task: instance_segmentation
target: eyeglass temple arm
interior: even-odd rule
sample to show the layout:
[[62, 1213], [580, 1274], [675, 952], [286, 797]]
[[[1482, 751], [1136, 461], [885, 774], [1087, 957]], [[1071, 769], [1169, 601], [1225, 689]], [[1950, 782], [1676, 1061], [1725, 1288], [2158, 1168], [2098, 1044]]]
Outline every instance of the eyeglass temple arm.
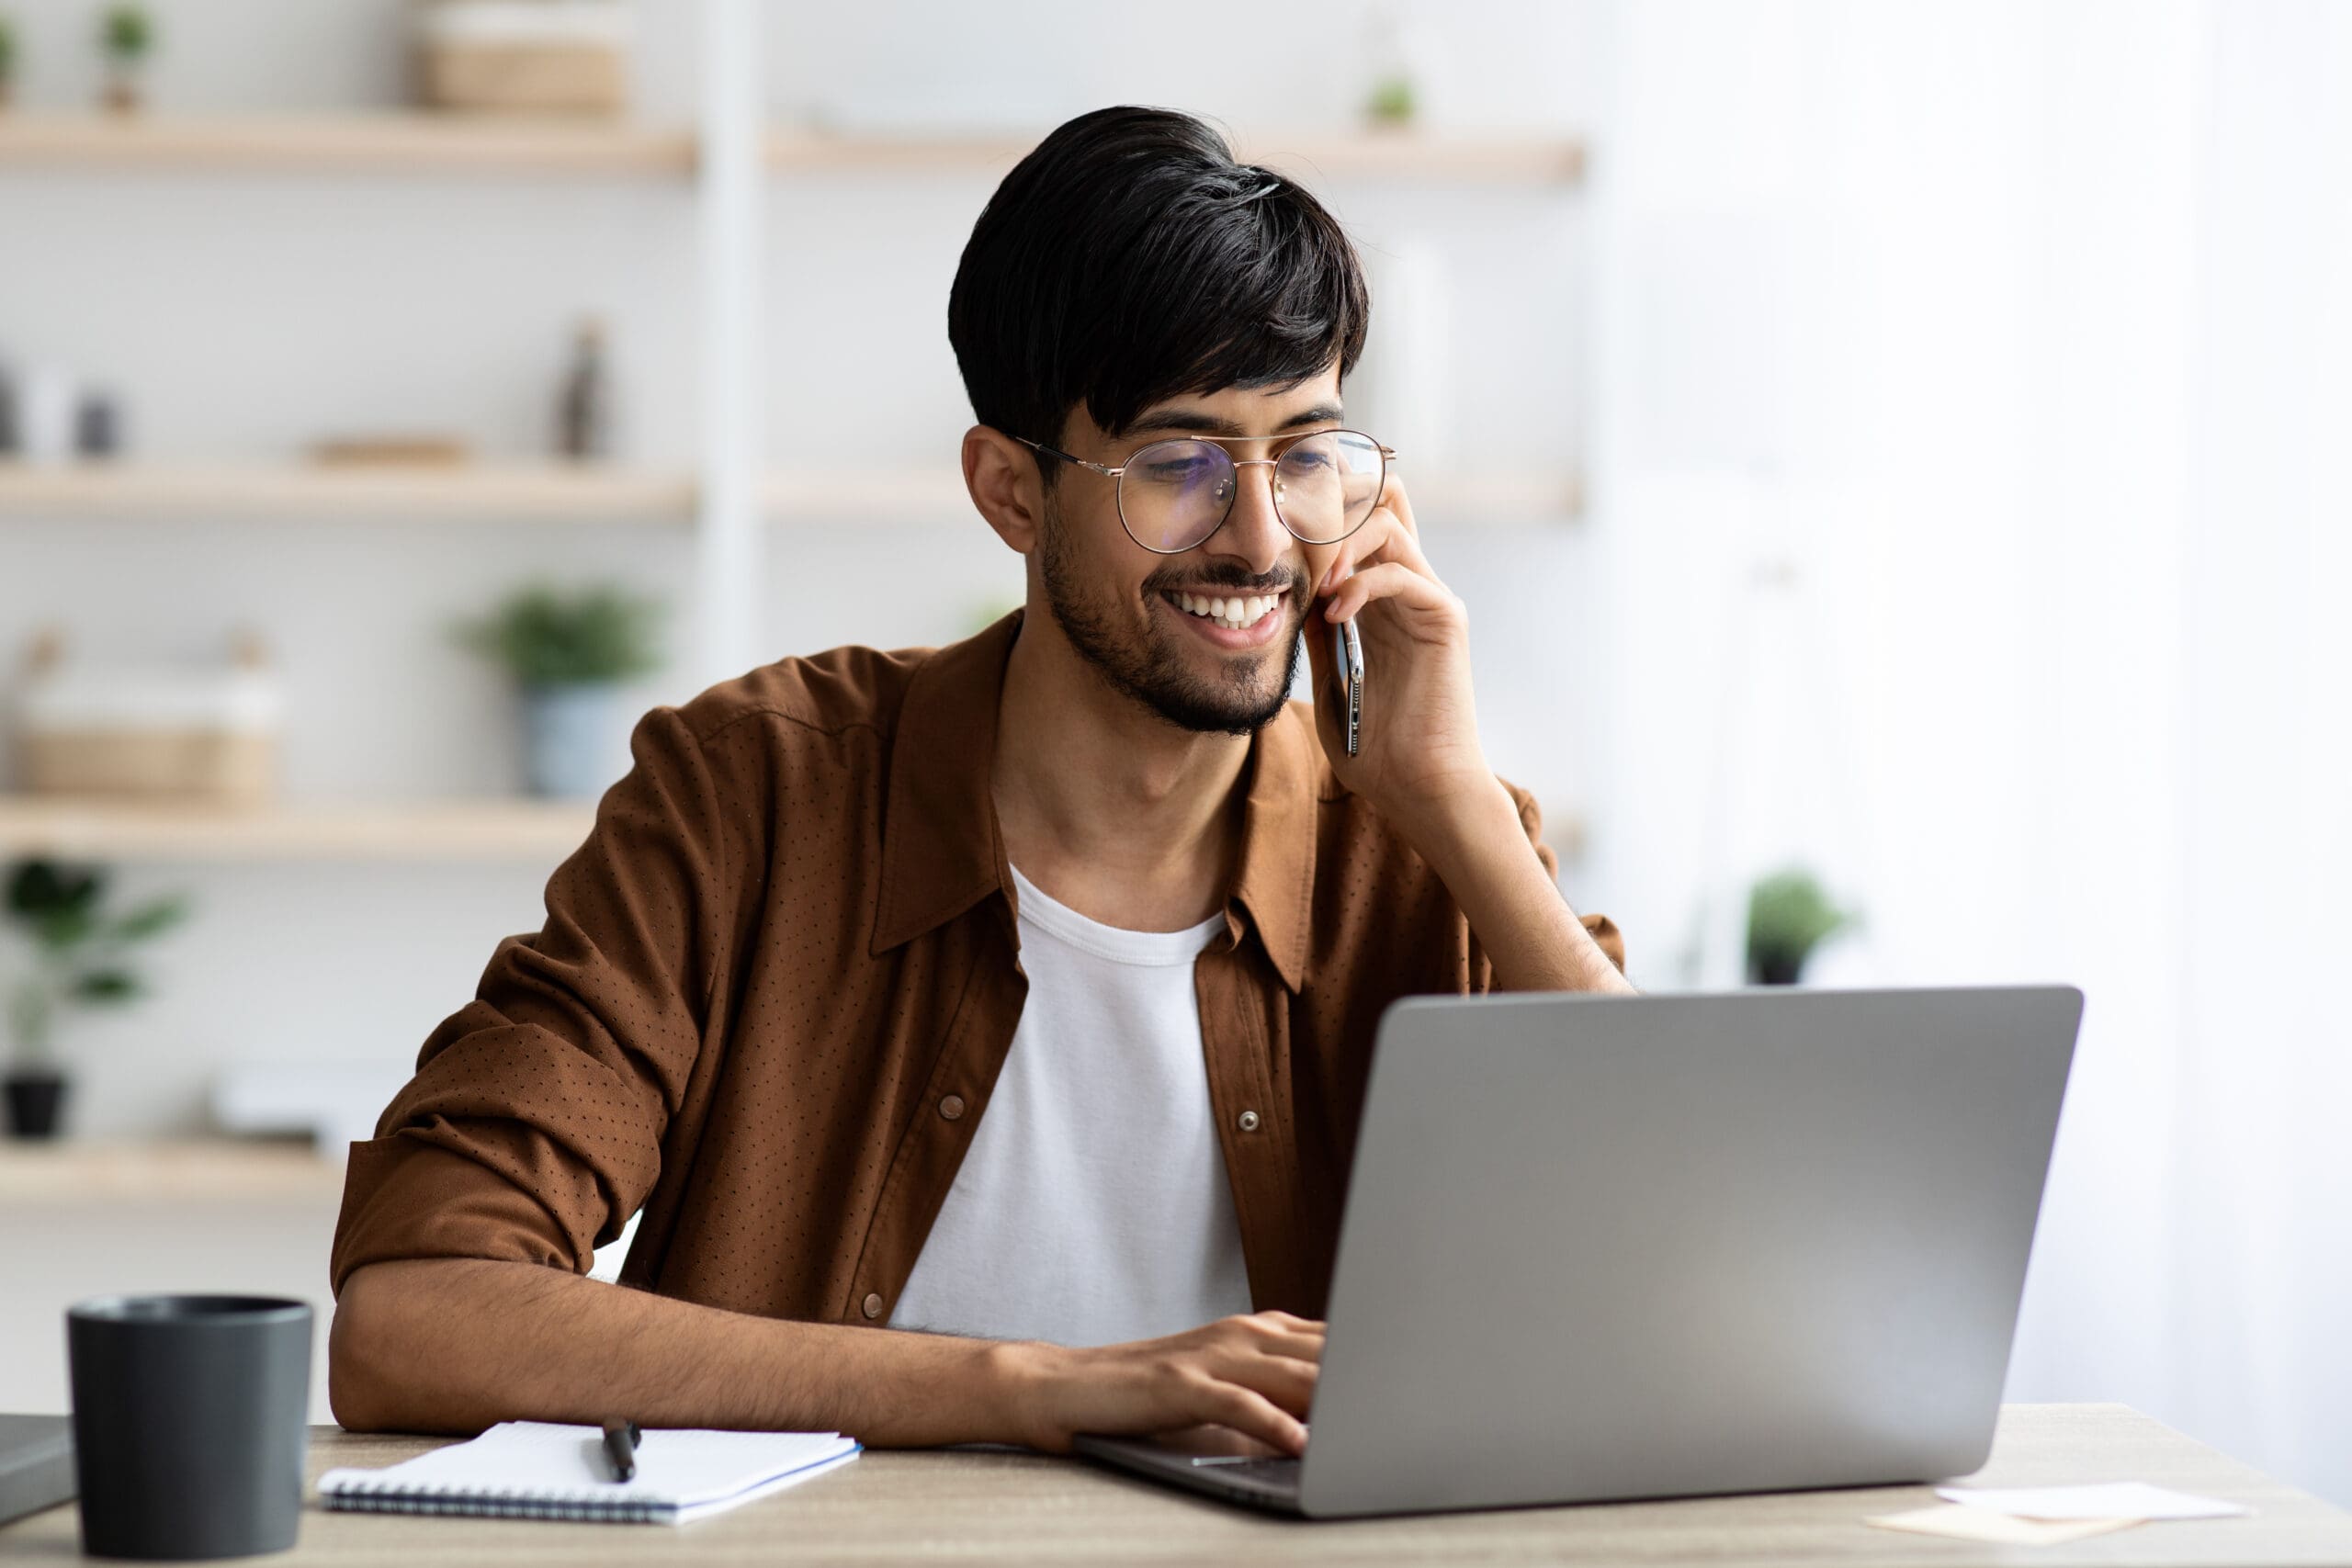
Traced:
[[1039, 452], [1108, 477], [1117, 478], [1124, 470], [1124, 467], [1114, 468], [1080, 458], [1042, 443], [1016, 435], [1012, 438]]

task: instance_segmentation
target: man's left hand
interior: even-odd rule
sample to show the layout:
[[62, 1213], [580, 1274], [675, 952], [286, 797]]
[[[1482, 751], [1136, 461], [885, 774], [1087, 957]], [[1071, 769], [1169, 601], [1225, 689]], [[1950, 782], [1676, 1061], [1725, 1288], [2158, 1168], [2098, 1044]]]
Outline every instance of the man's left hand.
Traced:
[[[1370, 519], [1341, 544], [1318, 589], [1306, 631], [1316, 691], [1315, 716], [1324, 751], [1340, 780], [1402, 828], [1498, 791], [1477, 734], [1469, 653], [1467, 608], [1433, 572], [1421, 548], [1410, 502], [1401, 479], [1392, 473]], [[1364, 690], [1357, 757], [1346, 755], [1345, 718], [1330, 643], [1333, 625], [1354, 619], [1363, 643]]]

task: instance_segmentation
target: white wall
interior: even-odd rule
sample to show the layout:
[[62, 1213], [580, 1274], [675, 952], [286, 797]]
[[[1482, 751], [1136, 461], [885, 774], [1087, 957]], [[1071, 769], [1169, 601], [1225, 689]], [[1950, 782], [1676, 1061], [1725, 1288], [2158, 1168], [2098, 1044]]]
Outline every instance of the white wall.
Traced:
[[2013, 1397], [2124, 1399], [2335, 1499], [2352, 1498], [2352, 1282], [2336, 1239], [2352, 1221], [2352, 1168], [2339, 1152], [2346, 1035], [2330, 985], [2347, 944], [2346, 700], [2345, 415], [2352, 410], [2352, 333], [2340, 282], [2352, 257], [2351, 15], [2333, 5], [1675, 3], [1617, 6], [1607, 142], [1594, 545], [1623, 671], [1595, 754], [1593, 888], [1637, 932], [1691, 933], [1681, 974], [1712, 984], [1736, 974], [1735, 930], [1709, 920], [1762, 867], [1802, 858], [1867, 911], [1867, 931], [1826, 964], [1824, 978], [1903, 983], [2066, 978], [2090, 998], [2012, 1369]]

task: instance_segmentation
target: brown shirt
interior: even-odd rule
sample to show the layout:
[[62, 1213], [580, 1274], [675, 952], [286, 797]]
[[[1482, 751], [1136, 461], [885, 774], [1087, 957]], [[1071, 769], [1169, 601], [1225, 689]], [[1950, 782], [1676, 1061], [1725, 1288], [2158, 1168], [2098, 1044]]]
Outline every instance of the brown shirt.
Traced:
[[[1020, 615], [939, 651], [846, 649], [769, 665], [639, 723], [633, 770], [603, 799], [591, 837], [550, 878], [543, 930], [500, 944], [472, 1001], [436, 1028], [370, 1141], [354, 1144], [331, 1264], [334, 1287], [368, 1262], [434, 1256], [520, 1260], [582, 1271], [642, 1205], [623, 1282], [732, 1311], [812, 1321], [888, 1322], [986, 1106], [1025, 998], [1010, 874], [989, 786], [1000, 688]], [[1442, 880], [1326, 766], [1306, 705], [1295, 703], [1252, 741], [1241, 859], [1219, 934], [1194, 964], [1204, 1060], [1255, 1305], [1321, 1316], [1376, 1020], [1398, 995], [1485, 991], [1491, 966]], [[1584, 922], [1622, 966], [1622, 944], [1608, 920]], [[1540, 822], [1532, 798], [1511, 788], [1532, 840]]]

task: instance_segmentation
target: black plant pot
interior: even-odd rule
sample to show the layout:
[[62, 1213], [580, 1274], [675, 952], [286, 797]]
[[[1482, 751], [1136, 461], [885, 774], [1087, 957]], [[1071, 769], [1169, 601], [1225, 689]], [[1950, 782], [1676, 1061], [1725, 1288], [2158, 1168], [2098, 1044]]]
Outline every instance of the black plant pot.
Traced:
[[8, 1133], [12, 1136], [29, 1139], [45, 1139], [56, 1136], [60, 1130], [61, 1115], [68, 1084], [63, 1074], [47, 1070], [20, 1070], [10, 1073], [5, 1082]]
[[1804, 961], [1803, 956], [1792, 956], [1783, 953], [1773, 953], [1759, 957], [1749, 964], [1749, 979], [1752, 984], [1766, 986], [1794, 986], [1800, 979]]

